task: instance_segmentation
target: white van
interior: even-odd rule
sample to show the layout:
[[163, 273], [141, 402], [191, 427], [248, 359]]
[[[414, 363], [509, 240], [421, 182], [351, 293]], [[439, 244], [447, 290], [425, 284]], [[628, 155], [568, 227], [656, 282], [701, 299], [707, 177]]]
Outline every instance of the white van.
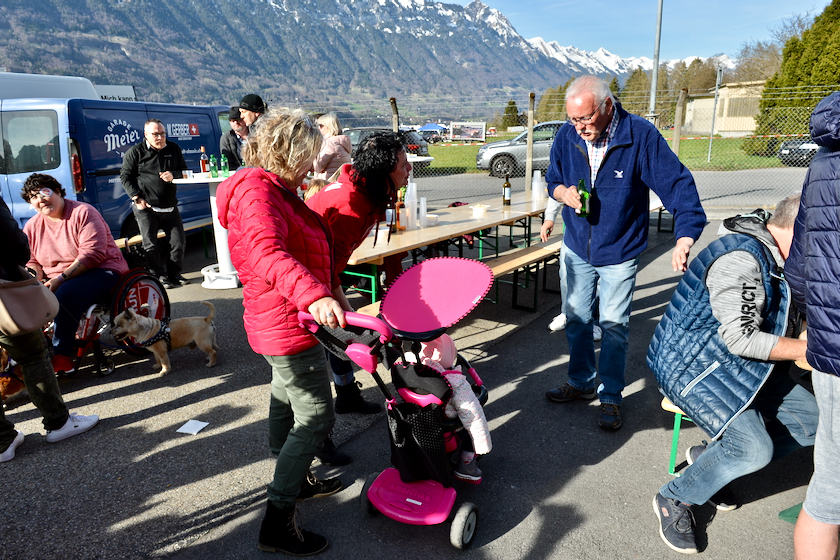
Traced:
[[31, 98], [68, 98], [101, 99], [91, 81], [85, 78], [80, 77], [0, 72], [0, 99]]

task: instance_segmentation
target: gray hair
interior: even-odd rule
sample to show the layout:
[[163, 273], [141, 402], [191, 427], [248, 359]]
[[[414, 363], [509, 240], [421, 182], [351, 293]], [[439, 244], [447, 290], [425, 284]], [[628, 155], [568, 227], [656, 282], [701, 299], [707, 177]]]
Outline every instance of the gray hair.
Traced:
[[767, 221], [767, 225], [777, 227], [781, 229], [793, 229], [800, 205], [801, 194], [797, 194], [788, 197], [777, 203], [775, 211]]
[[567, 104], [572, 99], [577, 97], [586, 92], [591, 92], [594, 96], [596, 105], [601, 107], [602, 114], [606, 111], [606, 107], [602, 106], [607, 98], [611, 99], [614, 105], [615, 100], [606, 81], [594, 75], [585, 75], [577, 78], [570, 84], [566, 91], [565, 98]]

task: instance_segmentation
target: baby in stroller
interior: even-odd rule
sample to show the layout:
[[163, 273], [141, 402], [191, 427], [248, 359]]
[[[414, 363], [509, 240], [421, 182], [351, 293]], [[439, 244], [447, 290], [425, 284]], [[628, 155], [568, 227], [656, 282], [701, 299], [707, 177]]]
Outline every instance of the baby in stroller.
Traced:
[[445, 405], [444, 412], [445, 416], [450, 419], [459, 418], [468, 436], [462, 439], [460, 455], [453, 458], [457, 462], [454, 469], [454, 474], [456, 478], [475, 484], [481, 483], [482, 473], [477, 464], [477, 457], [491, 452], [492, 444], [489, 427], [481, 404], [465, 374], [470, 371], [463, 371], [463, 367], [469, 364], [460, 364], [455, 343], [449, 335], [444, 333], [439, 337], [430, 341], [420, 343], [420, 350], [417, 356], [410, 352], [405, 353], [407, 361], [421, 364], [439, 373], [451, 390], [451, 394]]

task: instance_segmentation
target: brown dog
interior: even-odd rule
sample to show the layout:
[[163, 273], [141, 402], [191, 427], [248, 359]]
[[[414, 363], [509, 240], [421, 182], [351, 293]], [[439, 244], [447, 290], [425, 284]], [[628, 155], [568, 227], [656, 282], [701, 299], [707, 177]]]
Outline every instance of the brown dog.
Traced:
[[[111, 331], [116, 340], [120, 341], [131, 338], [138, 347], [155, 338], [159, 339], [146, 347], [154, 354], [156, 367], [160, 367], [160, 376], [166, 375], [170, 371], [170, 367], [165, 330], [161, 328], [161, 321], [143, 316], [128, 308], [115, 318]], [[215, 314], [215, 307], [210, 302], [202, 301], [210, 310], [208, 317], [191, 317], [171, 320], [168, 325], [171, 350], [188, 346], [192, 348], [197, 347], [208, 355], [207, 367], [213, 367], [216, 363], [218, 347], [216, 343], [215, 328], [212, 322]]]

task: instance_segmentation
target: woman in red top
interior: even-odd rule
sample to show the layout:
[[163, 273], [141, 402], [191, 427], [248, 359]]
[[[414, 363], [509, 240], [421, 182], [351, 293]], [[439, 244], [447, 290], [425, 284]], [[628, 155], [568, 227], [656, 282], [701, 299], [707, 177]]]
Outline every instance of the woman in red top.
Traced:
[[279, 551], [298, 556], [318, 553], [329, 546], [325, 537], [298, 528], [295, 513], [297, 500], [333, 494], [342, 488], [339, 479], [320, 481], [309, 472], [310, 463], [334, 424], [334, 412], [327, 364], [323, 349], [314, 337], [298, 324], [298, 310], [309, 311], [319, 324], [345, 325], [343, 307], [332, 297], [330, 285], [333, 274], [330, 230], [318, 215], [307, 208], [296, 193], [321, 146], [321, 135], [304, 111], [275, 110], [261, 117], [259, 126], [249, 136], [247, 148], [243, 152], [246, 165], [218, 187], [216, 200], [220, 224], [228, 230], [228, 240], [232, 261], [243, 284], [244, 326], [252, 349], [264, 356], [272, 371], [269, 423], [269, 445], [278, 457], [272, 482], [268, 486], [267, 510], [260, 529], [258, 547], [265, 551]]
[[[343, 165], [338, 181], [327, 186], [306, 201], [307, 205], [324, 218], [332, 231], [335, 266], [331, 286], [333, 296], [347, 312], [353, 310], [345, 296], [339, 276], [343, 272], [352, 253], [366, 238], [374, 225], [384, 220], [386, 207], [394, 200], [397, 189], [407, 184], [411, 169], [402, 140], [397, 134], [390, 132], [379, 132], [366, 137], [358, 147], [353, 165]], [[364, 401], [354, 378], [352, 365], [329, 354], [330, 364], [333, 370], [337, 396], [334, 408], [338, 414], [355, 412], [369, 414], [381, 411], [380, 404]], [[348, 456], [335, 450], [332, 440], [328, 439], [323, 449], [317, 456], [323, 462], [334, 465], [346, 464], [351, 461]]]

